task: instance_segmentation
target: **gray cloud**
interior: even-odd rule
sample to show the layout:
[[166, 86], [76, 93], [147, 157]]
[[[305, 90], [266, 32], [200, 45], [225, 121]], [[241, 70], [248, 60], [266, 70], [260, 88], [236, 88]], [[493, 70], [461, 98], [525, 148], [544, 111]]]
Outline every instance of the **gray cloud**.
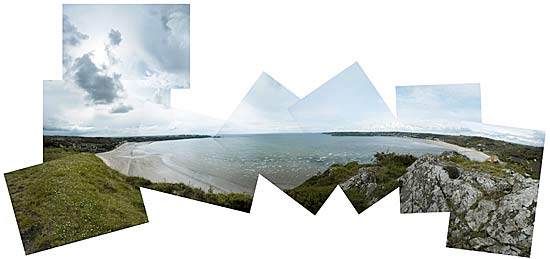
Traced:
[[112, 108], [110, 112], [113, 113], [127, 113], [133, 110], [133, 107], [130, 105], [122, 104], [118, 104]]
[[70, 131], [70, 129], [66, 128], [65, 128], [54, 126], [46, 125], [45, 123], [47, 122], [44, 122], [43, 129], [43, 131], [49, 131], [53, 132], [55, 131], [59, 132]]
[[77, 46], [80, 45], [81, 41], [89, 39], [89, 36], [79, 31], [77, 27], [69, 21], [69, 16], [63, 14], [63, 31], [62, 35], [63, 41], [63, 64], [64, 68], [69, 67], [73, 60], [72, 56], [67, 53], [67, 47]]
[[69, 17], [67, 15], [63, 15], [63, 45], [66, 46], [78, 46], [82, 40], [86, 40], [89, 39], [89, 36], [83, 33], [79, 32], [77, 27], [69, 21]]
[[121, 33], [117, 30], [111, 29], [108, 35], [109, 39], [109, 43], [106, 43], [104, 49], [107, 56], [111, 65], [114, 65], [120, 62], [120, 60], [115, 54], [112, 49], [114, 47], [119, 46], [122, 39]]
[[72, 62], [72, 56], [68, 54], [64, 51], [63, 54], [62, 60], [63, 66], [65, 70], [64, 73], [64, 78], [66, 73], [67, 73], [66, 68], [68, 68]]
[[[60, 135], [58, 134], [67, 135], [78, 135], [89, 132], [93, 132], [95, 130], [94, 127], [88, 125], [88, 126], [81, 125], [74, 123], [72, 123], [66, 120], [53, 117], [46, 117], [45, 115], [43, 123], [43, 130], [44, 134], [49, 135]], [[52, 114], [47, 113], [46, 115], [51, 116]], [[54, 115], [59, 115], [58, 113]]]
[[[189, 5], [179, 4], [146, 4], [144, 5], [65, 5], [63, 9], [65, 19], [63, 63], [64, 67], [64, 78], [68, 79], [74, 76], [73, 70], [75, 59], [87, 53], [92, 52], [99, 58], [105, 56], [105, 60], [96, 62], [97, 67], [103, 71], [116, 72], [124, 75], [123, 79], [154, 80], [163, 82], [166, 87], [177, 88], [189, 88]], [[107, 69], [102, 67], [100, 63], [104, 63]], [[104, 45], [97, 45], [101, 41]], [[114, 12], [117, 16], [111, 16]]]
[[169, 108], [171, 105], [171, 90], [168, 88], [157, 88], [153, 96], [153, 102], [158, 104], [162, 104], [165, 108]]
[[111, 29], [108, 35], [110, 40], [110, 44], [114, 46], [118, 46], [122, 40], [121, 34], [120, 31], [112, 29]]
[[113, 73], [112, 76], [107, 75], [99, 68], [95, 65], [91, 59], [91, 53], [88, 53], [76, 59], [73, 66], [75, 81], [79, 87], [86, 91], [88, 95], [87, 97], [95, 104], [111, 104], [119, 98], [119, 93], [124, 90], [122, 84], [120, 81], [121, 74]]
[[164, 6], [167, 8], [163, 8], [160, 15], [161, 21], [163, 26], [165, 30], [170, 31], [174, 30], [173, 29], [174, 23], [178, 23], [182, 18], [185, 14], [185, 6]]
[[161, 5], [151, 13], [153, 20], [144, 26], [143, 31], [148, 32], [143, 34], [140, 42], [148, 53], [154, 60], [157, 66], [154, 70], [176, 74], [188, 77], [189, 69], [189, 5]]

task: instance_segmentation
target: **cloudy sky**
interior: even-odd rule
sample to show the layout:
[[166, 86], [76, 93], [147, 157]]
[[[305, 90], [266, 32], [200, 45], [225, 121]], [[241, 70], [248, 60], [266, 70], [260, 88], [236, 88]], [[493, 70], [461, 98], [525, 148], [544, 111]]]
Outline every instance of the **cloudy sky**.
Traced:
[[467, 121], [481, 122], [481, 107], [480, 84], [447, 84], [445, 85], [430, 85], [408, 86], [396, 86], [397, 115], [400, 121], [410, 122], [429, 121], [443, 121], [447, 120], [454, 121], [458, 121], [462, 120]]
[[44, 134], [79, 135], [143, 135], [197, 133], [215, 133], [222, 122], [194, 113], [181, 111], [171, 108], [170, 97], [171, 88], [189, 88], [189, 5], [63, 5], [63, 81], [44, 81]]
[[446, 120], [448, 121], [439, 121], [436, 120], [432, 121], [408, 122], [407, 123], [399, 121], [396, 124], [386, 125], [384, 131], [397, 131], [442, 134], [453, 135], [478, 136], [520, 144], [536, 146], [543, 146], [545, 139], [545, 132], [543, 131], [494, 125], [477, 122], [455, 120], [457, 121]]
[[541, 146], [544, 142], [544, 132], [540, 131], [485, 124], [481, 123], [480, 84], [454, 84], [419, 86], [397, 86], [398, 119], [395, 118], [357, 62], [326, 82], [304, 98], [300, 99], [284, 86], [266, 73], [260, 76], [225, 123], [218, 134], [255, 133], [320, 132], [335, 131], [394, 131], [423, 132], [443, 134], [480, 136], [517, 143]]
[[354, 63], [336, 75], [290, 107], [289, 111], [305, 132], [352, 131], [366, 131], [378, 128], [381, 125], [391, 124], [395, 121], [395, 117], [372, 83], [367, 76], [358, 63]]
[[[167, 87], [176, 88], [189, 88], [189, 48], [190, 10], [189, 5], [63, 5], [63, 57], [64, 79], [81, 78], [87, 76], [91, 73], [101, 74], [115, 80], [119, 78], [125, 80], [137, 79], [155, 81]], [[90, 63], [94, 64], [97, 69], [92, 69]], [[81, 75], [76, 73], [85, 68]]]
[[301, 132], [300, 128], [288, 110], [289, 107], [300, 100], [297, 96], [266, 73], [264, 72], [259, 77], [224, 124], [217, 134], [267, 133], [292, 133]]
[[302, 133], [340, 131], [368, 131], [381, 130], [396, 123], [395, 118], [386, 104], [368, 78], [358, 63], [354, 63], [306, 96], [301, 99], [280, 83], [266, 73], [262, 73], [241, 101], [220, 130], [218, 134], [265, 133]]
[[242, 133], [350, 131], [409, 131], [482, 136], [526, 144], [540, 145], [544, 140], [544, 132], [481, 124], [481, 101], [479, 84], [415, 86], [397, 86], [397, 120], [358, 63], [353, 64], [301, 99], [270, 76], [264, 73], [258, 79], [227, 121], [212, 119], [195, 113], [179, 111], [170, 107], [170, 88], [189, 88], [189, 7], [185, 5], [65, 5], [63, 20], [63, 57], [64, 81], [44, 81], [44, 134], [81, 135], [147, 135], [197, 133], [207, 134]]
[[77, 82], [61, 80], [57, 81], [44, 81], [43, 118], [43, 126], [44, 134], [49, 135], [113, 136], [146, 135], [195, 134], [215, 134], [224, 121], [210, 118], [199, 114], [167, 107], [161, 100], [163, 95], [146, 80], [120, 80], [119, 82], [128, 94], [111, 104], [96, 103], [90, 99], [90, 95], [86, 90], [79, 87]]
[[481, 103], [480, 84], [473, 83], [469, 84], [452, 84], [430, 85], [396, 86], [396, 98], [398, 123], [389, 126], [387, 130], [434, 133], [439, 134], [460, 135], [479, 136], [516, 143], [539, 146], [544, 145], [545, 133], [541, 131], [486, 124], [482, 123], [481, 114]]

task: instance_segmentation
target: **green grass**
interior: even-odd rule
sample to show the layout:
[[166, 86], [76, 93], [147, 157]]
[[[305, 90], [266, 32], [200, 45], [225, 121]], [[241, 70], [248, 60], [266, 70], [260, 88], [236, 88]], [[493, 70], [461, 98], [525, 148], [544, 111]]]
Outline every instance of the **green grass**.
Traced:
[[528, 170], [521, 165], [512, 162], [504, 164], [505, 163], [499, 163], [479, 162], [467, 159], [461, 156], [452, 156], [448, 158], [444, 158], [440, 155], [440, 159], [446, 160], [451, 162], [455, 164], [464, 170], [473, 171], [490, 174], [503, 178], [512, 176], [510, 174], [506, 173], [506, 169], [509, 169], [513, 171], [521, 174], [525, 176], [536, 178], [532, 175], [530, 175], [531, 171]]
[[[198, 188], [194, 188], [181, 183], [154, 183], [146, 179], [139, 177], [130, 177], [122, 175], [126, 182], [137, 188], [141, 187], [155, 190], [166, 193], [188, 198], [205, 202], [245, 212], [249, 212], [252, 204], [252, 196], [247, 194], [237, 193], [231, 193], [227, 194], [223, 193], [214, 193], [209, 191], [205, 191]], [[66, 147], [62, 148], [58, 147], [44, 147], [44, 162], [53, 160], [80, 153], [78, 149], [71, 147]]]
[[45, 147], [43, 150], [43, 162], [46, 162], [62, 158], [71, 155], [79, 154], [81, 152], [77, 149], [72, 147]]
[[367, 190], [363, 190], [356, 188], [352, 188], [345, 190], [345, 194], [359, 213], [370, 207], [373, 203], [382, 198], [398, 187], [397, 178], [401, 176], [406, 172], [406, 168], [412, 164], [416, 159], [414, 156], [380, 152], [375, 155], [376, 162], [369, 164], [360, 164], [356, 162], [351, 162], [345, 165], [335, 164], [319, 175], [313, 176], [297, 187], [284, 191], [290, 196], [312, 213], [316, 214], [337, 185], [344, 182], [354, 176], [358, 174], [359, 168], [368, 167], [370, 172], [374, 174], [377, 184], [377, 188], [367, 197]]
[[315, 215], [338, 184], [345, 181], [358, 173], [359, 164], [356, 162], [352, 162], [345, 165], [334, 164], [324, 172], [308, 179], [303, 183], [297, 187], [284, 191], [290, 196]]
[[191, 187], [180, 183], [154, 183], [141, 177], [129, 177], [109, 168], [95, 154], [81, 153], [72, 148], [50, 148], [44, 148], [44, 157], [45, 163], [35, 166], [5, 174], [13, 206], [26, 253], [28, 254], [70, 243], [147, 222], [147, 218], [139, 187], [143, 187], [242, 211], [249, 212], [252, 204], [252, 196], [239, 193], [222, 194]]
[[139, 189], [128, 183], [125, 176], [109, 168], [95, 155], [87, 153], [63, 156], [66, 152], [62, 152], [58, 159], [35, 166], [9, 173], [5, 176], [26, 254], [28, 254], [58, 246], [147, 222], [147, 217]]
[[126, 181], [133, 186], [146, 188], [156, 190], [162, 192], [171, 194], [196, 200], [229, 208], [245, 212], [250, 212], [252, 201], [252, 196], [247, 194], [239, 193], [214, 193], [211, 191], [204, 191], [198, 188], [196, 188], [180, 183], [154, 183], [146, 179], [138, 177], [127, 177]]
[[147, 218], [139, 187], [147, 188], [242, 211], [250, 212], [252, 196], [238, 193], [220, 194], [191, 187], [184, 184], [166, 183], [154, 183], [141, 177], [129, 177], [106, 166], [101, 159], [90, 153], [80, 153], [79, 149], [72, 147], [44, 147], [44, 164], [12, 172], [5, 175], [24, 246], [27, 254], [36, 252], [147, 222]]

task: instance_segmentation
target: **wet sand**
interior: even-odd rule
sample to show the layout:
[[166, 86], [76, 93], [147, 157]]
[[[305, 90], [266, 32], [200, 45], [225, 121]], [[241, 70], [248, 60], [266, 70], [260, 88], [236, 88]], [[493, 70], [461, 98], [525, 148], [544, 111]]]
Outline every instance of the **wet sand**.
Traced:
[[[181, 183], [204, 190], [212, 189], [215, 192], [236, 192], [253, 193], [253, 189], [249, 190], [238, 183], [231, 182], [217, 176], [192, 171], [183, 166], [173, 162], [169, 154], [161, 154], [155, 153], [146, 147], [153, 142], [138, 142], [140, 143], [129, 142], [121, 145], [112, 151], [95, 154], [108, 166], [128, 176], [136, 176], [144, 178], [154, 182]], [[490, 158], [483, 152], [440, 141], [414, 138], [414, 141], [434, 145], [455, 151], [466, 156], [471, 160], [483, 162]]]
[[121, 145], [112, 151], [96, 154], [107, 166], [124, 174], [130, 176], [135, 176], [144, 178], [153, 182], [182, 183], [194, 187], [199, 188], [205, 191], [211, 189], [216, 192], [225, 192], [224, 190], [214, 187], [209, 184], [192, 177], [193, 172], [186, 172], [186, 168], [171, 168], [164, 160], [163, 155], [159, 154], [150, 153], [141, 148], [142, 147], [150, 144], [152, 142], [142, 142], [136, 143], [130, 142]]

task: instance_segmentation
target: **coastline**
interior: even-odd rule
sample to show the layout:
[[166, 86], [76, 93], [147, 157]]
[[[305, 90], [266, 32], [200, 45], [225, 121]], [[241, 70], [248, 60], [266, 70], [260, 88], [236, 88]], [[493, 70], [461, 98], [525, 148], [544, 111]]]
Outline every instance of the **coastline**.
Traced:
[[128, 142], [120, 145], [111, 151], [94, 154], [98, 157], [109, 167], [127, 176], [132, 176], [141, 177], [156, 183], [182, 183], [192, 187], [198, 188], [204, 191], [212, 190], [215, 193], [226, 193], [230, 191], [224, 190], [213, 185], [193, 178], [191, 172], [185, 172], [186, 168], [180, 168], [176, 171], [164, 162], [162, 156], [158, 154], [151, 154], [140, 148], [154, 142], [149, 142]]
[[445, 148], [450, 149], [459, 153], [467, 157], [471, 160], [478, 162], [484, 162], [491, 158], [490, 157], [490, 156], [480, 151], [473, 149], [464, 147], [449, 143], [439, 140], [433, 140], [417, 138], [409, 137], [402, 137], [408, 139], [413, 139], [416, 141], [420, 142], [434, 145]]
[[[107, 166], [119, 172], [128, 176], [132, 176], [141, 177], [156, 183], [182, 183], [206, 191], [211, 190], [216, 193], [248, 192], [228, 182], [220, 180], [205, 181], [210, 178], [203, 178], [203, 176], [189, 170], [183, 166], [176, 166], [170, 163], [170, 157], [163, 154], [153, 153], [146, 148], [146, 146], [156, 141], [148, 141], [146, 142], [128, 142], [118, 145], [114, 150], [96, 154]], [[432, 140], [402, 136], [404, 138], [409, 139], [417, 142], [424, 143], [441, 147], [455, 151], [465, 156], [474, 161], [483, 162], [490, 158], [487, 154], [473, 149], [464, 147], [438, 140]]]

